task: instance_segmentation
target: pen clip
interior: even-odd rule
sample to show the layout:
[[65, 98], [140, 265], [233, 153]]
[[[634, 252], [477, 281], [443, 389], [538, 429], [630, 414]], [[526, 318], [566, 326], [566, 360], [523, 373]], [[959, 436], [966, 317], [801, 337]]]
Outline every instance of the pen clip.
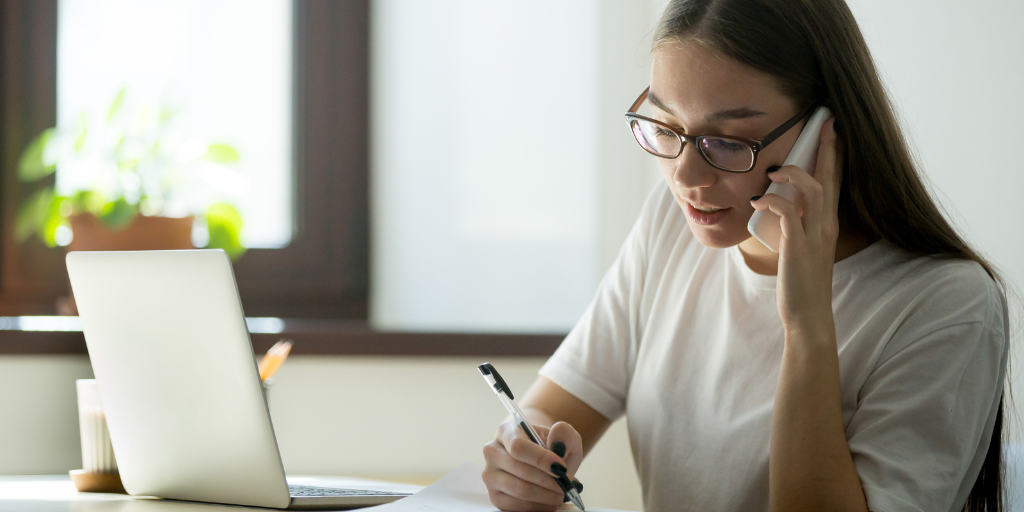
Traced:
[[510, 399], [515, 399], [509, 387], [502, 378], [495, 368], [488, 361], [478, 366], [478, 369], [483, 376], [491, 376], [495, 382], [494, 386], [496, 391], [503, 393]]

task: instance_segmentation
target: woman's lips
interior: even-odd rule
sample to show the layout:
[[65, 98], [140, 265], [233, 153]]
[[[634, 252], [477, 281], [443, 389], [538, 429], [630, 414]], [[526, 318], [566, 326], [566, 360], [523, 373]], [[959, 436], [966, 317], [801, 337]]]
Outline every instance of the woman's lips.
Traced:
[[695, 223], [700, 225], [709, 226], [719, 222], [727, 215], [731, 208], [727, 208], [721, 209], [713, 213], [706, 213], [696, 209], [691, 203], [685, 202], [686, 206], [685, 209], [690, 220]]

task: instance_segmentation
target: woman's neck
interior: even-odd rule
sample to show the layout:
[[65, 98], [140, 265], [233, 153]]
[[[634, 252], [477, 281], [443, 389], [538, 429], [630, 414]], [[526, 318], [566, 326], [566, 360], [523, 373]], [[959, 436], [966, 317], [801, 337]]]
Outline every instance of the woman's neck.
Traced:
[[[748, 267], [757, 274], [774, 276], [778, 274], [778, 268], [779, 254], [771, 251], [753, 236], [738, 245], [740, 251]], [[845, 232], [841, 230], [840, 234], [837, 240], [834, 261], [838, 262], [864, 249], [880, 238], [876, 236], [868, 236], [854, 232]]]

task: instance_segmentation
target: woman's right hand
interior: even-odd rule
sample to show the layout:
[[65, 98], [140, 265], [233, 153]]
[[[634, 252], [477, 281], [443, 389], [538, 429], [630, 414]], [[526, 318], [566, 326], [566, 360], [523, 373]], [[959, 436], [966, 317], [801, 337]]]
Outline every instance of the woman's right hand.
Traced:
[[573, 477], [583, 458], [582, 438], [572, 426], [564, 422], [557, 422], [549, 428], [534, 426], [544, 443], [551, 447], [550, 451], [532, 442], [514, 420], [510, 419], [500, 426], [495, 439], [484, 446], [483, 451], [486, 464], [482, 476], [492, 504], [502, 510], [537, 511], [551, 511], [559, 507], [563, 502], [565, 495], [554, 479], [561, 473], [567, 474], [579, 490], [583, 487]]

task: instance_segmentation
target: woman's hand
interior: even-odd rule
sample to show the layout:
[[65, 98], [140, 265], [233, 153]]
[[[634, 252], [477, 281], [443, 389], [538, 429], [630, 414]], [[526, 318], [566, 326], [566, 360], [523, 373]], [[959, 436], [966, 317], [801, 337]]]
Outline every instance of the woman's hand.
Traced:
[[541, 511], [555, 510], [562, 504], [565, 496], [553, 477], [564, 471], [576, 484], [578, 491], [582, 486], [572, 478], [583, 459], [583, 446], [581, 437], [573, 427], [564, 422], [557, 422], [549, 428], [534, 426], [544, 443], [551, 447], [550, 451], [532, 442], [514, 420], [510, 419], [500, 426], [495, 439], [484, 446], [483, 451], [486, 464], [482, 476], [492, 504], [502, 510]]
[[795, 166], [785, 166], [767, 175], [775, 183], [789, 182], [800, 192], [798, 202], [794, 203], [776, 194], [767, 194], [751, 204], [758, 210], [768, 209], [780, 217], [782, 232], [779, 249], [777, 300], [780, 317], [787, 332], [801, 332], [815, 339], [831, 339], [834, 335], [834, 323], [832, 309], [832, 278], [838, 232], [838, 200], [840, 191], [841, 173], [837, 163], [837, 141], [833, 118], [822, 125], [814, 177]]

